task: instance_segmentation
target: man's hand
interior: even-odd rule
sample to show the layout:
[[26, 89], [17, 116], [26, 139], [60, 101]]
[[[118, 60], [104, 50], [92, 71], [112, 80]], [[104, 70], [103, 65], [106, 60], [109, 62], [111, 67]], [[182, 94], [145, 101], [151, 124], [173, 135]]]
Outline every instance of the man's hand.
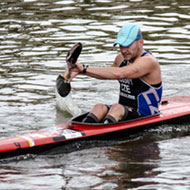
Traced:
[[75, 78], [78, 74], [82, 73], [83, 69], [83, 65], [78, 62], [76, 62], [74, 67], [73, 69], [68, 62], [67, 65], [68, 63], [68, 68], [66, 70], [64, 74], [64, 77], [67, 81], [69, 84], [71, 82], [73, 78]]

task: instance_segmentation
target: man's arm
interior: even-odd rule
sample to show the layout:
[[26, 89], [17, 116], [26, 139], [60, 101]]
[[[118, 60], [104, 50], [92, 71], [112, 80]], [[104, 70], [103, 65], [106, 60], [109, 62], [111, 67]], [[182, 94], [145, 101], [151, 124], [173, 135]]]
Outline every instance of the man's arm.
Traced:
[[[113, 65], [110, 67], [88, 67], [85, 74], [92, 77], [99, 79], [119, 79], [128, 78], [132, 79], [136, 78], [140, 78], [150, 73], [155, 69], [157, 62], [151, 55], [150, 56], [146, 56], [137, 58], [133, 63], [127, 66], [121, 67], [119, 67], [117, 59], [119, 60], [121, 59], [120, 55], [119, 57], [117, 56], [115, 60]], [[78, 74], [83, 72], [83, 65], [79, 63], [76, 63], [76, 68], [72, 70], [71, 78], [67, 80], [70, 81]]]

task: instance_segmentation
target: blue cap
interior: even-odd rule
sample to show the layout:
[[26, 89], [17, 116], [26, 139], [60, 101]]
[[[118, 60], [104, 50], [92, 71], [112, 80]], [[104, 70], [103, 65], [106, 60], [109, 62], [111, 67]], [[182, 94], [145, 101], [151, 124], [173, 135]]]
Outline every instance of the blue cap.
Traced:
[[126, 47], [130, 46], [133, 42], [142, 38], [142, 34], [139, 27], [133, 24], [127, 24], [122, 27], [118, 33], [117, 38], [115, 41], [114, 46], [116, 46], [118, 44], [124, 47]]

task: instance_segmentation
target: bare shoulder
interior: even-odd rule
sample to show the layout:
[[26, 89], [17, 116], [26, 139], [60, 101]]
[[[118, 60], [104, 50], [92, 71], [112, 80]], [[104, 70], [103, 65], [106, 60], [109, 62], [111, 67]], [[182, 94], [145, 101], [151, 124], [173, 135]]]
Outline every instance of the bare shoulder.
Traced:
[[140, 68], [141, 72], [141, 75], [142, 79], [146, 81], [147, 83], [152, 84], [157, 84], [161, 82], [161, 74], [160, 65], [156, 58], [152, 55], [150, 54], [148, 54], [144, 56], [139, 58], [138, 63], [137, 61], [137, 65], [142, 65], [140, 66], [141, 70]]
[[154, 58], [151, 54], [147, 54], [147, 55], [140, 57], [136, 58], [134, 62], [126, 67], [126, 74], [128, 78], [141, 78], [147, 82], [151, 84], [154, 84], [157, 79], [161, 80], [160, 79], [160, 66], [158, 62], [155, 57]]
[[119, 53], [116, 57], [112, 66], [119, 67], [119, 66], [124, 59], [121, 53]]
[[155, 69], [161, 68], [160, 67], [159, 62], [157, 60], [154, 56], [150, 54], [145, 54], [147, 55], [138, 58], [135, 62], [138, 66], [140, 64], [143, 68], [147, 68], [147, 70], [152, 71]]

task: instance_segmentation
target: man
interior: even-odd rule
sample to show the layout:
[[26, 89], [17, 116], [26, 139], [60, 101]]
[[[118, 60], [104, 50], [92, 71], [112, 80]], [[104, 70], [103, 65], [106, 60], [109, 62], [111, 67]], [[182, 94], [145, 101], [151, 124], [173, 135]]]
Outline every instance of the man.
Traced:
[[91, 67], [81, 64], [77, 62], [76, 67], [72, 70], [70, 79], [67, 77], [68, 71], [67, 69], [64, 76], [69, 83], [77, 74], [83, 74], [99, 79], [115, 79], [119, 81], [120, 85], [120, 91], [119, 102], [110, 106], [103, 104], [96, 104], [83, 121], [89, 123], [99, 122], [110, 123], [118, 122], [118, 121], [156, 114], [159, 113], [159, 104], [161, 100], [162, 94], [162, 83], [160, 66], [156, 59], [148, 52], [144, 52], [143, 45], [144, 41], [139, 27], [133, 24], [127, 24], [122, 27], [118, 33], [114, 46], [119, 45], [120, 49], [120, 53], [116, 57], [112, 66], [110, 67]]

